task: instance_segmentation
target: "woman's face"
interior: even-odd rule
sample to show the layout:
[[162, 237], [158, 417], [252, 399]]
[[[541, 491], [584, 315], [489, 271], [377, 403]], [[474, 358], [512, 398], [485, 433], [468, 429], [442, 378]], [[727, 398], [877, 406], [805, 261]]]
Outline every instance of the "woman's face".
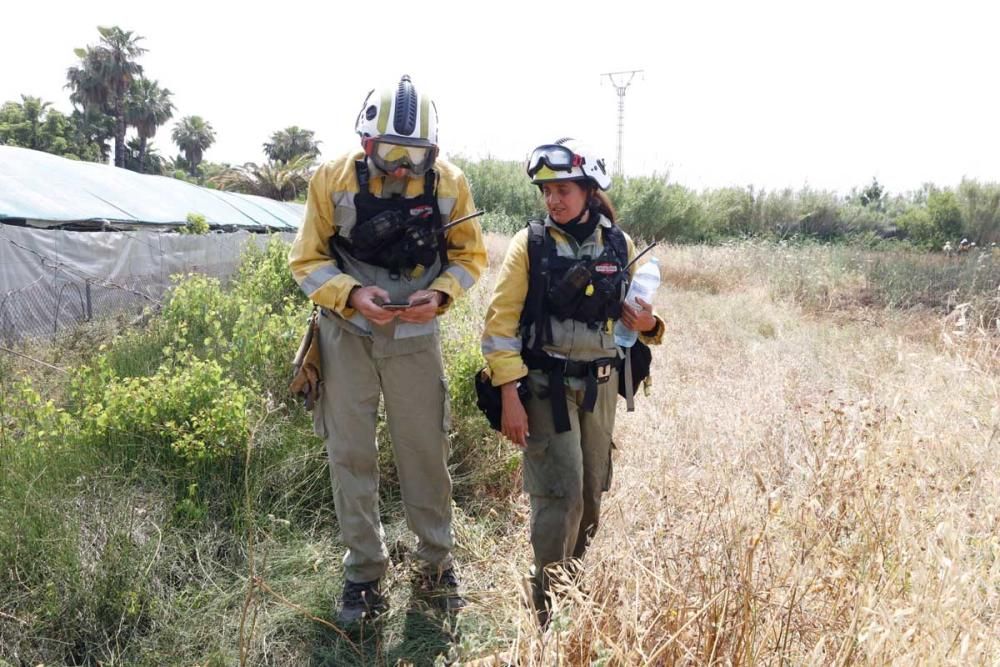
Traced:
[[543, 183], [542, 192], [548, 212], [553, 221], [559, 224], [564, 224], [579, 216], [585, 209], [587, 202], [587, 190], [574, 181], [558, 181], [550, 183]]

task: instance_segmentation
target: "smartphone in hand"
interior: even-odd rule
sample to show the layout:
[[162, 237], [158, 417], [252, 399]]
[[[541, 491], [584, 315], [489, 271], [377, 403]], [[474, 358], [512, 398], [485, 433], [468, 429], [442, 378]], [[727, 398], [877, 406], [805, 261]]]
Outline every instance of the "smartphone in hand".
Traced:
[[423, 305], [429, 303], [431, 300], [429, 296], [415, 301], [413, 303], [399, 302], [385, 302], [379, 305], [380, 307], [386, 310], [404, 310], [411, 307]]

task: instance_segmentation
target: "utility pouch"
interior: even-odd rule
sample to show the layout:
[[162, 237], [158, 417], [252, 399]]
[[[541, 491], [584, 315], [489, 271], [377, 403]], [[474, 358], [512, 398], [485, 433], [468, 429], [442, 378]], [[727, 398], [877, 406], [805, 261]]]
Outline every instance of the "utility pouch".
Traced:
[[[631, 356], [631, 369], [632, 393], [634, 394], [650, 374], [652, 355], [650, 348], [640, 340], [636, 340], [635, 344], [631, 347], [623, 349], [624, 353]], [[624, 371], [625, 365], [623, 364], [623, 370], [619, 375], [619, 382], [618, 393], [623, 397], [628, 397], [626, 386], [627, 379]]]
[[401, 244], [401, 254], [410, 260], [413, 265], [421, 265], [428, 266], [433, 263], [440, 253], [441, 233], [426, 223], [421, 221], [406, 228]]
[[[475, 373], [474, 381], [477, 398], [477, 406], [487, 419], [492, 429], [501, 432], [502, 404], [502, 394], [500, 388], [493, 385], [486, 366]], [[517, 383], [518, 395], [522, 403], [526, 403], [532, 394], [524, 378]]]
[[303, 399], [307, 410], [312, 410], [322, 394], [322, 367], [320, 350], [319, 315], [319, 309], [314, 307], [309, 319], [308, 324], [293, 362], [293, 377], [289, 387], [290, 392], [295, 396]]
[[387, 210], [360, 224], [356, 224], [351, 230], [349, 238], [353, 255], [364, 261], [370, 261], [390, 245], [400, 240], [405, 229], [405, 219], [399, 211]]
[[588, 267], [583, 263], [578, 263], [568, 270], [559, 281], [550, 287], [547, 295], [548, 307], [551, 314], [560, 320], [568, 319], [574, 314], [585, 295], [586, 289], [590, 283], [592, 274]]

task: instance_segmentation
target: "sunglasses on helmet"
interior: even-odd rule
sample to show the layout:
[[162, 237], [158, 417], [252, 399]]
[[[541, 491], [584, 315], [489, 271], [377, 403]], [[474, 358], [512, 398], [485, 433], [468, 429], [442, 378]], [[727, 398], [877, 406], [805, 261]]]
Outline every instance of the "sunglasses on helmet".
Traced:
[[531, 153], [527, 165], [527, 175], [533, 178], [544, 165], [555, 171], [570, 171], [576, 167], [581, 167], [584, 161], [583, 157], [574, 153], [566, 147], [557, 144], [539, 146]]

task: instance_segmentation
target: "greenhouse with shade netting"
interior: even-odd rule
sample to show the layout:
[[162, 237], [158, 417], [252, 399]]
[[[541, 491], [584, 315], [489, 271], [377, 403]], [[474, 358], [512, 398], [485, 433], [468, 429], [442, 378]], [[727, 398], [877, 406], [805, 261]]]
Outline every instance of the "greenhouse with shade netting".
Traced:
[[76, 161], [24, 148], [0, 146], [0, 341], [51, 335], [77, 322], [117, 314], [139, 313], [157, 304], [176, 274], [197, 272], [225, 279], [235, 271], [242, 249], [250, 242], [261, 247], [274, 232], [290, 239], [302, 221], [304, 206], [257, 196], [214, 190], [169, 177], [141, 174], [100, 164]]

